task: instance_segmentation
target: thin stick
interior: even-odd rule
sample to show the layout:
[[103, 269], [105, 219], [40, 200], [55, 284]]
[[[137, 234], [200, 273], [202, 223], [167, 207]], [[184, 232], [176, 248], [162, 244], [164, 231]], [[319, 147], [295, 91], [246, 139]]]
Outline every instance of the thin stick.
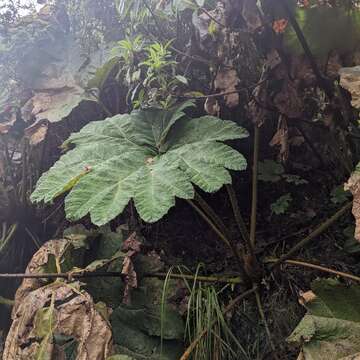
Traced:
[[24, 279], [29, 278], [38, 278], [42, 279], [42, 278], [46, 279], [59, 278], [69, 279], [74, 278], [83, 278], [106, 277], [120, 277], [122, 278], [126, 276], [120, 272], [85, 272], [83, 273], [27, 273], [6, 273], [0, 274], [0, 278], [20, 278]]
[[[317, 270], [324, 272], [330, 273], [338, 276], [350, 279], [355, 281], [360, 282], [360, 277], [347, 273], [339, 271], [329, 268], [314, 264], [298, 260], [285, 260], [284, 263], [291, 265], [293, 265], [311, 268]], [[270, 262], [276, 261], [279, 259], [271, 259]]]
[[339, 210], [331, 217], [321, 224], [311, 233], [303, 239], [290, 249], [287, 253], [282, 256], [272, 265], [271, 270], [275, 267], [279, 265], [283, 262], [288, 259], [299, 250], [316, 237], [322, 233], [336, 221], [351, 208], [353, 202], [350, 202], [345, 205]]
[[[190, 356], [193, 351], [201, 340], [212, 328], [217, 322], [217, 320], [214, 320], [210, 325], [201, 332], [198, 336], [189, 346], [183, 354], [180, 359], [181, 360], [187, 360]], [[257, 291], [258, 287], [256, 284], [254, 287], [249, 290], [248, 290], [241, 294], [229, 303], [225, 309], [223, 310], [223, 314], [227, 313], [228, 312], [234, 308], [238, 303], [250, 295]]]
[[254, 128], [254, 144], [253, 161], [252, 184], [252, 204], [251, 209], [250, 232], [250, 243], [252, 248], [255, 249], [256, 234], [256, 230], [257, 208], [257, 201], [258, 191], [257, 187], [258, 177], [258, 165], [259, 147], [260, 129], [255, 123]]
[[272, 336], [268, 324], [263, 308], [259, 292], [257, 289], [255, 292], [256, 301], [259, 313], [262, 320], [264, 324], [265, 329], [269, 342], [272, 352], [276, 359], [277, 359], [276, 353], [276, 349], [274, 344], [272, 340]]

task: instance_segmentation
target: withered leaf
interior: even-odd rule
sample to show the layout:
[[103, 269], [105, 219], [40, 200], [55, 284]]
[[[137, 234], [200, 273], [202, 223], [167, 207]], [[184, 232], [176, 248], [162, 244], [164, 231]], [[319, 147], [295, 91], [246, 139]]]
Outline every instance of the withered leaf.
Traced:
[[138, 239], [136, 233], [134, 232], [125, 240], [122, 247], [122, 251], [127, 251], [123, 263], [122, 274], [125, 275], [125, 287], [123, 299], [123, 303], [130, 304], [131, 300], [130, 295], [131, 289], [137, 288], [138, 284], [137, 275], [134, 266], [133, 261], [133, 257], [140, 252], [141, 248], [141, 243]]
[[355, 171], [344, 186], [344, 190], [346, 191], [350, 191], [352, 193], [353, 197], [353, 202], [352, 211], [353, 215], [355, 218], [356, 225], [354, 238], [360, 242], [360, 172], [356, 171]]
[[278, 123], [278, 128], [276, 132], [270, 142], [270, 146], [274, 146], [276, 145], [280, 147], [279, 155], [280, 161], [284, 162], [288, 159], [289, 153], [289, 136], [287, 122], [285, 117], [284, 116], [280, 116]]
[[[51, 240], [45, 243], [33, 256], [27, 267], [25, 272], [29, 274], [34, 273], [39, 273], [44, 272], [44, 267], [48, 264], [51, 257], [59, 262], [61, 258], [66, 250], [69, 243], [66, 239], [59, 239], [55, 240]], [[27, 279], [23, 279], [21, 286], [18, 289], [15, 295], [15, 305], [13, 309], [13, 314], [15, 314], [19, 305], [20, 305], [31, 292], [39, 288], [45, 284], [45, 279], [29, 278]]]
[[220, 107], [218, 102], [215, 97], [208, 97], [205, 102], [204, 107], [204, 109], [209, 115], [218, 116], [220, 111]]
[[339, 70], [340, 78], [340, 85], [351, 93], [352, 98], [352, 102], [351, 102], [353, 106], [354, 107], [358, 109], [360, 108], [360, 66], [354, 66], [356, 67], [342, 68]]
[[33, 124], [32, 125], [25, 129], [25, 135], [29, 140], [29, 144], [33, 146], [34, 146], [40, 143], [45, 139], [48, 129], [48, 125], [47, 121], [45, 121], [39, 120], [41, 121], [37, 121]]
[[[34, 320], [39, 317], [39, 312], [43, 312], [53, 300], [52, 322], [51, 327], [53, 334], [73, 337], [78, 342], [76, 360], [104, 360], [111, 354], [112, 344], [112, 336], [111, 329], [108, 323], [96, 309], [92, 299], [88, 293], [80, 290], [80, 283], [65, 284], [61, 282], [56, 282], [31, 292], [17, 305], [13, 317], [13, 322], [6, 340], [3, 360], [23, 360], [34, 359], [39, 350], [40, 346], [46, 346], [47, 355], [51, 358], [54, 350], [53, 337], [46, 335], [36, 327], [40, 324]], [[48, 339], [46, 343], [42, 343], [44, 339]]]
[[239, 95], [236, 91], [236, 87], [239, 83], [239, 79], [237, 73], [235, 69], [226, 69], [221, 70], [218, 72], [214, 82], [215, 88], [225, 93], [231, 93], [224, 96], [226, 104], [229, 108], [233, 108], [239, 105]]
[[289, 80], [285, 80], [281, 91], [275, 95], [274, 100], [274, 104], [279, 110], [283, 114], [290, 118], [296, 118], [301, 116], [304, 106], [302, 99], [299, 94], [295, 83]]

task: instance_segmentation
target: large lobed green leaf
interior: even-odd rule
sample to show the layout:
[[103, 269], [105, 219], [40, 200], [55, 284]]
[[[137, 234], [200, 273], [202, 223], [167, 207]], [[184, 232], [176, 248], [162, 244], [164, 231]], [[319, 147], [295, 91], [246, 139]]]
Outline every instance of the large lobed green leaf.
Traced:
[[183, 110], [189, 103], [171, 111], [157, 110], [147, 110], [135, 111], [130, 114], [118, 115], [103, 121], [93, 122], [84, 127], [80, 132], [72, 134], [65, 145], [75, 145], [73, 149], [64, 154], [54, 166], [40, 178], [31, 199], [36, 202], [43, 201], [48, 202], [64, 192], [71, 190], [65, 201], [66, 216], [71, 220], [77, 220], [90, 213], [93, 224], [102, 225], [119, 215], [132, 197], [141, 218], [148, 222], [155, 222], [165, 215], [170, 208], [175, 205], [175, 197], [191, 200], [194, 196], [193, 183], [208, 192], [216, 191], [225, 184], [231, 183], [231, 177], [227, 169], [234, 170], [242, 170], [246, 168], [246, 160], [241, 154], [221, 141], [244, 138], [248, 132], [233, 122], [209, 116], [192, 119], [185, 118]]
[[311, 287], [317, 297], [306, 305], [308, 312], [301, 321], [288, 339], [288, 342], [302, 346], [302, 355], [305, 360], [324, 360], [337, 359], [342, 360], [349, 359], [357, 359], [360, 354], [360, 287], [355, 285], [350, 287], [344, 285], [335, 280], [331, 279], [325, 280], [324, 279], [313, 282]]

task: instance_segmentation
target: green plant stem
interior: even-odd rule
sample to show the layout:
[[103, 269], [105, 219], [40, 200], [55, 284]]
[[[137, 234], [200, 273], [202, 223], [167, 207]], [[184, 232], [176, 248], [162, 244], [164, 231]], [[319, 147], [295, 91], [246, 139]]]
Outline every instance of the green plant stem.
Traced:
[[[234, 277], [230, 278], [219, 276], [199, 276], [183, 274], [176, 274], [172, 273], [168, 276], [171, 278], [178, 279], [183, 279], [196, 281], [203, 282], [215, 282], [231, 284], [239, 284], [243, 283], [243, 280], [239, 277]], [[159, 272], [157, 273], [153, 273], [145, 274], [145, 277], [155, 277], [162, 278], [166, 279], [167, 273], [163, 273]]]
[[312, 240], [322, 233], [336, 221], [351, 208], [353, 202], [350, 202], [345, 205], [332, 216], [324, 222], [317, 227], [313, 232], [303, 239], [290, 249], [287, 253], [282, 256], [271, 266], [271, 271], [275, 267], [279, 265], [283, 262], [288, 259], [299, 250], [302, 248]]
[[276, 349], [272, 339], [272, 335], [267, 321], [263, 307], [258, 289], [255, 292], [256, 301], [259, 313], [262, 320], [264, 324], [265, 329], [269, 342], [271, 349], [275, 358], [278, 359], [278, 358], [276, 355]]
[[234, 255], [237, 260], [240, 271], [242, 275], [246, 276], [245, 273], [242, 262], [242, 257], [239, 253], [232, 241], [228, 239], [226, 235], [221, 232], [202, 209], [199, 208], [193, 201], [189, 200], [187, 200], [188, 202], [195, 210], [206, 222], [219, 237], [225, 245], [226, 245], [230, 248]]
[[15, 304], [15, 301], [13, 300], [7, 299], [1, 296], [0, 297], [0, 304], [3, 305], [11, 307]]
[[114, 115], [111, 112], [106, 106], [100, 99], [101, 98], [97, 98], [97, 101], [99, 105], [100, 105], [102, 109], [108, 117], [112, 117]]
[[202, 198], [198, 192], [195, 192], [195, 196], [194, 200], [199, 204], [202, 209], [218, 228], [220, 231], [228, 237], [228, 231], [224, 223], [221, 218], [217, 215], [211, 206], [206, 202], [204, 198]]
[[189, 200], [187, 200], [188, 202], [195, 210], [206, 222], [219, 237], [224, 243], [226, 245], [231, 248], [232, 247], [230, 241], [226, 236], [226, 235], [221, 232], [211, 220], [204, 211], [197, 206], [193, 201]]
[[13, 237], [18, 227], [18, 223], [14, 223], [16, 224], [12, 224], [8, 233], [2, 241], [1, 240], [0, 247], [0, 254], [3, 252], [9, 242]]
[[[342, 277], [353, 280], [359, 282], [360, 282], [360, 277], [347, 273], [339, 271], [329, 268], [299, 260], [285, 260], [284, 263], [286, 264], [305, 267], [336, 275]], [[269, 259], [265, 261], [268, 262], [275, 262], [279, 260], [277, 259]]]
[[[181, 360], [188, 360], [194, 350], [201, 340], [212, 328], [216, 323], [217, 325], [217, 319], [216, 319], [206, 328], [201, 332], [198, 336], [189, 346], [183, 354], [180, 359]], [[255, 286], [241, 294], [229, 303], [223, 311], [223, 314], [225, 314], [231, 310], [241, 301], [250, 295], [257, 291], [258, 287], [256, 284]]]
[[[0, 278], [42, 278], [46, 279], [57, 278], [71, 279], [74, 278], [83, 278], [106, 277], [118, 277], [122, 278], [125, 276], [120, 272], [82, 272], [74, 273], [68, 272], [70, 273], [8, 273], [0, 274]], [[147, 277], [165, 278], [168, 276], [171, 278], [178, 279], [191, 280], [203, 282], [215, 282], [231, 284], [240, 284], [244, 282], [239, 276], [230, 278], [223, 276], [202, 276], [182, 274], [172, 274], [168, 275], [165, 273], [158, 272], [156, 273], [145, 273], [144, 276]]]
[[252, 189], [252, 204], [251, 209], [250, 232], [250, 240], [251, 248], [253, 249], [255, 248], [256, 234], [257, 206], [257, 201], [258, 191], [257, 187], [258, 177], [258, 167], [259, 147], [260, 131], [259, 127], [255, 124], [254, 127], [254, 149], [253, 156]]
[[247, 248], [248, 252], [254, 257], [254, 253], [253, 248], [251, 244], [249, 234], [242, 216], [237, 198], [234, 189], [232, 185], [226, 185], [226, 187], [231, 204], [234, 215], [238, 228]]

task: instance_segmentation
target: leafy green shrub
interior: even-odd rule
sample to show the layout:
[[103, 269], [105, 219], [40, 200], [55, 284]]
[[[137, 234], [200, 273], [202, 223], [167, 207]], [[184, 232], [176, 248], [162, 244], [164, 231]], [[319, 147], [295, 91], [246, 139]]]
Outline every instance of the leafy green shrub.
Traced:
[[194, 196], [193, 183], [206, 192], [215, 192], [225, 184], [231, 183], [231, 177], [228, 170], [245, 170], [247, 161], [240, 153], [222, 142], [226, 140], [245, 138], [248, 134], [246, 130], [234, 123], [210, 116], [188, 119], [182, 111], [193, 103], [187, 102], [169, 111], [153, 109], [134, 111], [130, 114], [117, 115], [103, 121], [93, 122], [84, 127], [80, 132], [72, 134], [63, 146], [75, 145], [75, 148], [64, 154], [54, 166], [40, 178], [30, 199], [36, 202], [43, 201], [48, 202], [71, 189], [65, 200], [65, 210], [69, 220], [77, 220], [90, 213], [92, 222], [97, 225], [103, 225], [119, 215], [132, 198], [141, 218], [148, 222], [155, 222], [165, 215], [171, 207], [175, 205], [175, 197], [191, 200]]

